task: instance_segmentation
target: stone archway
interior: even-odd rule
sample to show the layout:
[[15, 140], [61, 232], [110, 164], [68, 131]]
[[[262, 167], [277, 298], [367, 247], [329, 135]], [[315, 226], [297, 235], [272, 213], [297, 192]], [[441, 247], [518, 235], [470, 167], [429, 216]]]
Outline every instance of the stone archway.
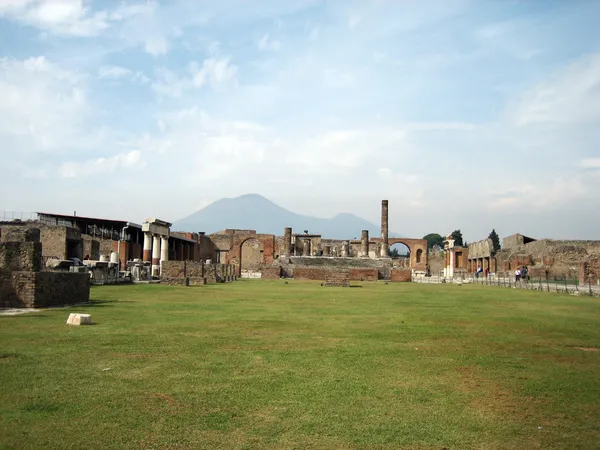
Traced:
[[250, 237], [242, 242], [240, 245], [240, 271], [255, 272], [260, 269], [264, 261], [264, 248], [262, 242], [258, 239], [254, 237]]
[[[388, 238], [388, 244], [390, 248], [396, 244], [404, 244], [409, 250], [409, 267], [414, 270], [419, 271], [426, 271], [428, 264], [428, 255], [427, 251], [428, 245], [427, 241], [424, 239], [398, 238]], [[381, 242], [381, 239], [377, 238], [372, 240], [376, 242]]]

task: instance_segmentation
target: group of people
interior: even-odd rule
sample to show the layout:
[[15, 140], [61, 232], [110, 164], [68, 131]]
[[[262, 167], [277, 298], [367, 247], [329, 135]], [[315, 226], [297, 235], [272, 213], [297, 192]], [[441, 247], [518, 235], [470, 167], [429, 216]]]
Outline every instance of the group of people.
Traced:
[[527, 280], [529, 279], [528, 272], [528, 267], [526, 266], [521, 267], [523, 268], [518, 267], [515, 271], [515, 281], [518, 282], [522, 280], [528, 281]]
[[481, 267], [482, 266], [478, 266], [475, 274], [476, 278], [479, 278], [479, 276], [482, 272], [487, 279], [487, 275], [488, 277], [489, 271], [487, 267], [484, 271]]

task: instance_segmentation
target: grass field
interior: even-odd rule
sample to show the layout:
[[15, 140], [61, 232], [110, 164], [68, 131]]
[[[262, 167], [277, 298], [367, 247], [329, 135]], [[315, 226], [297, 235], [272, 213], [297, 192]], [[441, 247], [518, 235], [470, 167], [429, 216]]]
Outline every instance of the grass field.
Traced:
[[[433, 285], [366, 283], [358, 288], [325, 288], [316, 283], [255, 280], [190, 288], [149, 285], [92, 287], [93, 306], [48, 310], [0, 319], [0, 448], [209, 448], [242, 449], [266, 448], [499, 449], [599, 449], [600, 443], [600, 299], [481, 286]], [[91, 313], [96, 325], [71, 328], [64, 323], [72, 311]]]

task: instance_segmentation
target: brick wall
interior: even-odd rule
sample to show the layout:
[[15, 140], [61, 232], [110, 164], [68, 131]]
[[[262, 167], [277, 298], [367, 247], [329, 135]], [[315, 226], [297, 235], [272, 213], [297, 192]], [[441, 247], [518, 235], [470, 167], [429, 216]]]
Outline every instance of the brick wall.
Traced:
[[411, 269], [393, 269], [390, 274], [390, 278], [392, 282], [410, 282], [412, 279], [412, 273]]
[[294, 267], [294, 279], [299, 280], [314, 280], [323, 281], [330, 272], [329, 270], [324, 268], [304, 267]]
[[281, 270], [280, 266], [275, 268], [266, 268], [262, 269], [261, 279], [279, 279], [281, 275]]
[[[294, 270], [294, 279], [301, 280], [325, 280], [326, 278], [344, 270], [327, 268], [309, 267], [296, 267]], [[347, 270], [350, 280], [355, 281], [377, 281], [379, 277], [379, 272], [377, 269], [369, 268], [351, 268]]]
[[377, 281], [379, 277], [379, 273], [378, 269], [368, 268], [350, 268], [349, 271], [349, 276], [350, 280], [355, 281]]

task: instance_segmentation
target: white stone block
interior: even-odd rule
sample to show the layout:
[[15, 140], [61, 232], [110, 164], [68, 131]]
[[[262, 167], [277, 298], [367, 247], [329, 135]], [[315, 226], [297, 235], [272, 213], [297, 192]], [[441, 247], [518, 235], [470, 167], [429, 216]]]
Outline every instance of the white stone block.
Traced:
[[70, 325], [91, 325], [92, 323], [92, 319], [90, 314], [71, 313], [68, 318], [68, 319], [66, 323]]

